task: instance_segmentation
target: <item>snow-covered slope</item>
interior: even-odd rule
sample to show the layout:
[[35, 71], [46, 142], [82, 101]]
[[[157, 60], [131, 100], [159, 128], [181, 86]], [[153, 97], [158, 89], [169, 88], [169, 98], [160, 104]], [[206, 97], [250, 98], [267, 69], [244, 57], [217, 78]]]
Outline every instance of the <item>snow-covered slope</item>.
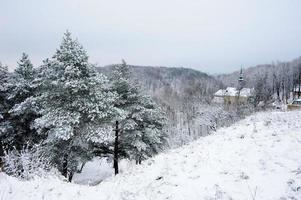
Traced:
[[124, 199], [128, 200], [135, 199], [141, 200], [148, 199], [187, 199], [191, 200], [212, 199], [265, 199], [301, 199], [301, 112], [274, 112], [258, 113], [243, 120], [228, 128], [220, 129], [214, 134], [200, 139], [189, 145], [159, 155], [145, 162], [140, 166], [134, 167], [116, 177], [110, 178], [96, 186], [85, 186], [66, 183], [56, 179], [43, 179], [27, 182], [23, 182], [0, 173], [0, 199], [100, 199]]

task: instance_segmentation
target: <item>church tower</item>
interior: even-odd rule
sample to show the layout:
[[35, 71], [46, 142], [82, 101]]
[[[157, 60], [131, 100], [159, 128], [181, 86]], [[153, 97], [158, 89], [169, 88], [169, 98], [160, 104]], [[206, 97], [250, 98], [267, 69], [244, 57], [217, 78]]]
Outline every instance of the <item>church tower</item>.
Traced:
[[238, 89], [241, 90], [244, 86], [244, 80], [243, 76], [242, 67], [241, 68], [240, 73], [238, 81]]

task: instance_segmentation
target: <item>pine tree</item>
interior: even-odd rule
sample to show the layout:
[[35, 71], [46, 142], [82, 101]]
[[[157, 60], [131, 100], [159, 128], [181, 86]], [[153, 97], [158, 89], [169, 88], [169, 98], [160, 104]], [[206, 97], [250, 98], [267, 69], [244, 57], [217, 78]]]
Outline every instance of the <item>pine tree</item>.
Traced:
[[71, 181], [74, 172], [80, 164], [85, 162], [92, 157], [91, 147], [91, 143], [105, 143], [113, 139], [112, 135], [111, 118], [117, 114], [117, 110], [114, 107], [113, 103], [117, 95], [107, 89], [108, 81], [106, 77], [97, 73], [92, 65], [88, 61], [88, 57], [85, 50], [77, 41], [71, 38], [71, 34], [68, 31], [64, 36], [63, 40], [52, 59], [46, 60], [41, 68], [39, 77], [37, 82], [40, 88], [40, 93], [35, 99], [36, 103], [40, 108], [41, 117], [35, 120], [35, 126], [40, 134], [45, 134], [47, 138], [43, 144], [46, 151], [52, 159], [52, 162], [57, 165], [62, 174]]
[[9, 115], [9, 110], [8, 91], [8, 85], [10, 81], [10, 74], [9, 76], [8, 68], [0, 63], [0, 172], [3, 166], [3, 162], [2, 158], [4, 155], [4, 147], [10, 142], [9, 137], [12, 132], [12, 126], [9, 120], [7, 120], [7, 119]]
[[166, 134], [164, 128], [166, 120], [161, 109], [150, 97], [145, 95], [141, 95], [137, 100], [136, 104], [130, 107], [130, 112], [124, 126], [124, 130], [122, 135], [123, 143], [127, 150], [126, 154], [128, 158], [135, 160], [138, 165], [141, 161], [158, 153], [163, 148], [165, 144]]
[[24, 54], [23, 52], [22, 57], [18, 63], [18, 67], [15, 70], [16, 78], [23, 78], [21, 79], [32, 81], [34, 78], [34, 68], [30, 60], [28, 55], [25, 52]]
[[35, 95], [35, 89], [33, 85], [33, 81], [35, 77], [35, 71], [31, 62], [27, 54], [23, 53], [18, 65], [13, 74], [11, 83], [9, 86], [9, 100], [11, 103], [12, 107], [9, 112], [10, 113], [9, 120], [10, 120], [14, 130], [12, 136], [14, 141], [10, 144], [11, 148], [15, 148], [18, 150], [22, 150], [25, 146], [29, 145], [29, 147], [38, 142], [38, 137], [36, 137], [32, 128], [33, 122], [37, 117], [37, 113], [33, 106], [27, 102]]
[[132, 81], [129, 66], [123, 61], [121, 65], [116, 65], [112, 77], [112, 89], [117, 92], [118, 98], [115, 103], [115, 107], [122, 111], [122, 116], [118, 122], [120, 131], [118, 136], [119, 140], [115, 141], [114, 147], [117, 141], [119, 147], [114, 151], [114, 163], [115, 173], [118, 172], [118, 158], [120, 157], [132, 159], [136, 160], [138, 164], [144, 159], [158, 153], [159, 149], [164, 145], [165, 138], [165, 134], [163, 130], [165, 120], [159, 107], [155, 104], [151, 98], [142, 94], [138, 85], [138, 84]]

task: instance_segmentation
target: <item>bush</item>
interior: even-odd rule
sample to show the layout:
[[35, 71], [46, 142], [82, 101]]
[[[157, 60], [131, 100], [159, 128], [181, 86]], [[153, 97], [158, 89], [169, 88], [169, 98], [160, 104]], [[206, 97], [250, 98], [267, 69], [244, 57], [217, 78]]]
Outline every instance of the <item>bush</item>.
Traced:
[[4, 162], [4, 170], [7, 174], [21, 179], [28, 180], [32, 179], [36, 177], [44, 177], [54, 172], [48, 160], [41, 152], [38, 147], [38, 146], [31, 148], [26, 147], [19, 151], [15, 149], [14, 149], [10, 151], [6, 151], [3, 158]]

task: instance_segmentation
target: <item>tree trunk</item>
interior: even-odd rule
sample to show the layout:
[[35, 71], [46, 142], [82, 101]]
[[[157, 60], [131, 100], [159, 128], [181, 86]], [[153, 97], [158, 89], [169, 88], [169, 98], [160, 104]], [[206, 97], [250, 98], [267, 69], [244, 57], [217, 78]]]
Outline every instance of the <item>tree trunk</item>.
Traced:
[[285, 100], [285, 88], [284, 81], [283, 79], [282, 86], [282, 101], [284, 104]]
[[114, 161], [113, 165], [115, 173], [116, 176], [119, 172], [118, 165], [118, 153], [119, 149], [118, 151], [119, 130], [119, 123], [120, 122], [116, 121], [115, 134], [114, 150]]
[[68, 181], [71, 182], [73, 177], [74, 173], [73, 171], [70, 171], [68, 175]]
[[275, 88], [276, 86], [275, 90], [276, 88], [277, 98], [280, 102], [280, 90], [281, 84], [279, 80], [278, 79], [276, 83], [275, 84]]
[[142, 157], [143, 156], [140, 155], [136, 156], [135, 162], [136, 160], [136, 165], [140, 164], [139, 165], [142, 163]]
[[190, 120], [189, 113], [187, 112], [186, 116], [188, 131], [188, 135], [190, 136], [191, 135], [190, 126]]
[[274, 95], [275, 89], [275, 81], [273, 76], [272, 85], [272, 92]]
[[82, 164], [80, 168], [80, 169], [76, 172], [81, 173], [86, 163], [85, 162], [83, 163]]
[[3, 145], [1, 141], [0, 142], [0, 171], [1, 173], [4, 162], [2, 158], [4, 155], [4, 150], [2, 145]]
[[62, 171], [62, 175], [67, 178], [68, 176], [68, 155], [66, 154], [63, 155]]
[[299, 74], [299, 78], [298, 91], [298, 98], [300, 98], [301, 88], [301, 71]]

